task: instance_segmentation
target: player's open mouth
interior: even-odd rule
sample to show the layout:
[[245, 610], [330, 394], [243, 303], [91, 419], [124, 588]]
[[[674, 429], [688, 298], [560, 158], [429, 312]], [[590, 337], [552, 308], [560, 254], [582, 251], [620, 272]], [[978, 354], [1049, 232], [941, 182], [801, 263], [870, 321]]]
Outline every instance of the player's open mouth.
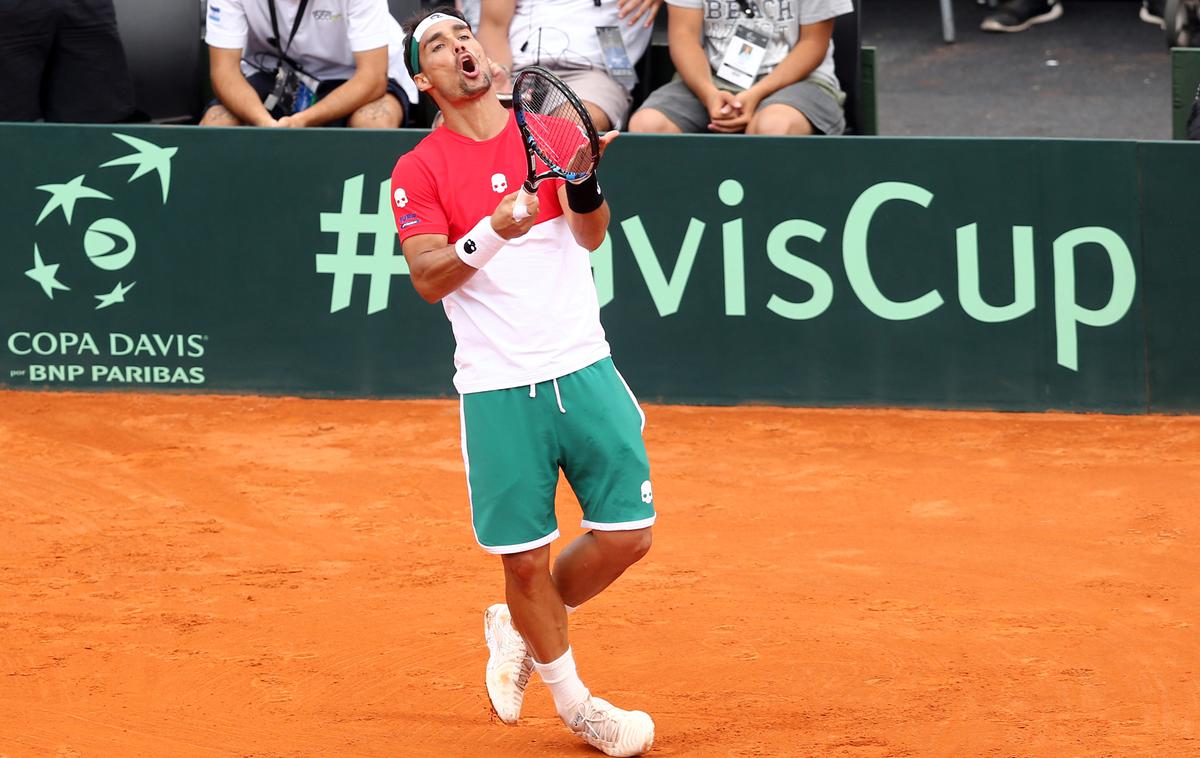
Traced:
[[463, 54], [460, 58], [460, 70], [467, 78], [476, 78], [479, 73], [478, 67], [473, 57], [468, 54]]

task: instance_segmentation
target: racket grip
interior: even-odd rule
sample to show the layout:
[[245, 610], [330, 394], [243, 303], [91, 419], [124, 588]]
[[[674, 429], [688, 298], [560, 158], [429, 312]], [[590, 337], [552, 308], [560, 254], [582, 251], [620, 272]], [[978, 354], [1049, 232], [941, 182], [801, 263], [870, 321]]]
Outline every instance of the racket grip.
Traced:
[[533, 195], [522, 186], [519, 190], [514, 202], [512, 213], [514, 221], [519, 221], [523, 220], [529, 216], [528, 204]]

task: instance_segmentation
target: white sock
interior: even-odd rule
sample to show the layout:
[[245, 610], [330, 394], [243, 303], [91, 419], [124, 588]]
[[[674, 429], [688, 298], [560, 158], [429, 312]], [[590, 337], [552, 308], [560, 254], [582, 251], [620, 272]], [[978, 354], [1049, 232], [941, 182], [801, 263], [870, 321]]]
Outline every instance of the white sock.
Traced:
[[578, 606], [572, 606], [564, 604], [565, 610], [568, 616], [574, 613], [578, 608]]
[[578, 676], [572, 650], [569, 646], [565, 653], [554, 661], [547, 663], [534, 662], [535, 669], [550, 689], [554, 700], [557, 712], [564, 721], [568, 721], [579, 705], [590, 697], [590, 693]]

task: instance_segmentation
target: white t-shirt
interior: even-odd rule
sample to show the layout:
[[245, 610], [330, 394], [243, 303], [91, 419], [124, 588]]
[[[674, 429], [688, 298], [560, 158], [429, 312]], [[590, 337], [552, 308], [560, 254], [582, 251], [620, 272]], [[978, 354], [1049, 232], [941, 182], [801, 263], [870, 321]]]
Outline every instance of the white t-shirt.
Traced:
[[[406, 70], [403, 57], [403, 30], [389, 12], [387, 0], [310, 0], [301, 23], [288, 51], [289, 57], [297, 61], [306, 72], [320, 80], [347, 80], [355, 73], [354, 53], [388, 46], [389, 61], [388, 76], [400, 83], [411, 102], [417, 102], [417, 90]], [[206, 42], [213, 47], [243, 50], [242, 71], [248, 76], [259, 70], [250, 65], [262, 53], [262, 65], [270, 69], [274, 68], [277, 51], [267, 40], [273, 36], [268, 0], [208, 0]], [[275, 0], [281, 46], [286, 46], [301, 0]]]
[[[527, 234], [509, 241], [493, 259], [441, 300], [456, 339], [454, 387], [462, 394], [510, 388], [559, 378], [605, 358], [611, 353], [599, 319], [599, 305], [588, 252], [574, 240], [558, 198], [559, 179], [545, 180], [538, 187], [539, 211], [536, 223]], [[392, 204], [400, 240], [423, 234], [446, 235], [451, 243], [460, 239], [483, 218], [491, 215], [504, 195], [516, 189], [526, 176], [527, 166], [521, 134], [511, 115], [505, 129], [493, 139], [478, 142], [440, 126], [397, 162], [392, 174]]]
[[[852, 0], [745, 0], [755, 11], [754, 18], [747, 18], [737, 0], [666, 0], [668, 4], [683, 8], [702, 9], [704, 17], [704, 48], [713, 72], [719, 69], [737, 25], [747, 26], [764, 35], [769, 40], [764, 57], [757, 78], [767, 75], [789, 53], [799, 40], [799, 27], [824, 21], [853, 11]], [[833, 60], [833, 43], [831, 39], [824, 61], [812, 73], [838, 87]]]
[[632, 26], [617, 16], [619, 10], [617, 0], [602, 0], [598, 7], [593, 0], [517, 0], [514, 15], [509, 27], [509, 40], [515, 69], [536, 64], [552, 69], [605, 68], [604, 56], [596, 32], [597, 26], [614, 26], [619, 28], [631, 64], [636, 64], [649, 44], [654, 29], [644, 27], [644, 17]]

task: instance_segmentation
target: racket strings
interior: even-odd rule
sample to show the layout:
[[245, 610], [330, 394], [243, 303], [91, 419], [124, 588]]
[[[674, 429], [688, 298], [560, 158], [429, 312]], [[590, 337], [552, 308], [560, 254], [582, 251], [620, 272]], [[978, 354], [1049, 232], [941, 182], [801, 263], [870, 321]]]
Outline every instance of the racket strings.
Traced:
[[572, 173], [585, 173], [591, 171], [593, 159], [587, 125], [575, 106], [562, 91], [545, 80], [538, 77], [529, 77], [522, 83], [526, 85], [515, 96], [520, 98], [526, 125], [535, 149], [549, 168]]

